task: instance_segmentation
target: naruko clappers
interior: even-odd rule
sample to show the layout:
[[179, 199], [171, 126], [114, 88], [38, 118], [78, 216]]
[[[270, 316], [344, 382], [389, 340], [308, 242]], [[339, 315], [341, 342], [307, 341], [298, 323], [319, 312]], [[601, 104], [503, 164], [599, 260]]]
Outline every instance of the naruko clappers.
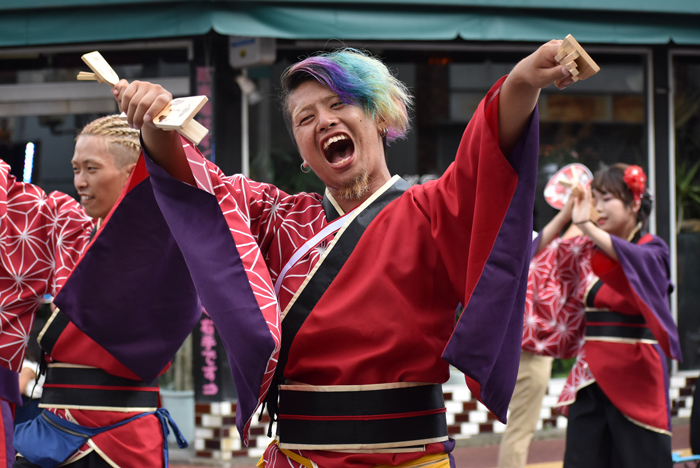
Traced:
[[[169, 103], [154, 117], [153, 121], [156, 126], [165, 130], [175, 130], [197, 145], [208, 134], [208, 129], [197, 122], [193, 118], [209, 99], [205, 96], [195, 96], [175, 99]], [[95, 81], [107, 83], [113, 87], [118, 83], [119, 79], [118, 75], [106, 61], [99, 52], [95, 51], [81, 56], [81, 58], [93, 72], [79, 72], [77, 79], [83, 81]], [[120, 117], [126, 121], [126, 114], [122, 113]]]
[[77, 77], [78, 80], [85, 81], [92, 80], [97, 81], [100, 83], [105, 82], [111, 85], [112, 87], [116, 85], [119, 80], [118, 75], [106, 61], [99, 52], [95, 51], [84, 55], [81, 58], [88, 66], [92, 71], [92, 73], [86, 72], [80, 72]]
[[[566, 67], [570, 72], [574, 82], [587, 79], [600, 71], [600, 67], [595, 62], [583, 48], [575, 39], [572, 35], [567, 35], [559, 48], [555, 60]], [[559, 80], [555, 83], [557, 84], [563, 80]]]
[[153, 122], [156, 127], [166, 130], [175, 130], [197, 145], [208, 134], [208, 129], [203, 126], [195, 120], [193, 118], [208, 101], [207, 96], [195, 96], [191, 97], [177, 98], [171, 101], [153, 118]]

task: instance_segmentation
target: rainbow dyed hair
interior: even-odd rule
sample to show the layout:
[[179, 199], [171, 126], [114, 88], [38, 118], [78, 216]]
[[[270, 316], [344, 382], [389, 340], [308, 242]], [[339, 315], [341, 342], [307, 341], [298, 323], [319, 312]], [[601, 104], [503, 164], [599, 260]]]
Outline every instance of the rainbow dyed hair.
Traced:
[[385, 122], [388, 132], [386, 136], [387, 143], [405, 137], [410, 127], [409, 110], [412, 105], [412, 97], [404, 84], [395, 77], [381, 61], [364, 52], [351, 48], [346, 48], [309, 57], [287, 68], [281, 76], [283, 113], [288, 126], [291, 129], [291, 117], [288, 105], [288, 100], [292, 92], [305, 81], [314, 79], [338, 95], [342, 103], [360, 106], [368, 116]]

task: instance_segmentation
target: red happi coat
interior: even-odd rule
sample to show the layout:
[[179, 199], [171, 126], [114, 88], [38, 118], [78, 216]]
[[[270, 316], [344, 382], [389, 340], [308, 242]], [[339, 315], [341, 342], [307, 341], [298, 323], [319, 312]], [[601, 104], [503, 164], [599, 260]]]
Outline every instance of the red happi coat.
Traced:
[[[147, 416], [94, 436], [63, 463], [69, 464], [79, 460], [94, 451], [112, 466], [124, 468], [135, 466], [164, 467], [163, 442], [164, 438], [160, 422], [155, 416]], [[69, 365], [96, 367], [112, 375], [138, 381], [142, 380], [116, 359], [101, 346], [77, 328], [73, 323], [69, 322], [53, 347], [50, 357], [51, 361]], [[105, 427], [135, 416], [142, 412], [108, 411], [78, 408], [55, 408], [44, 404], [40, 406], [66, 420], [88, 427]], [[155, 411], [157, 406], [148, 410]], [[163, 371], [167, 371], [169, 364]]]
[[594, 245], [587, 237], [575, 237], [567, 239], [556, 239], [548, 245], [532, 259], [529, 272], [524, 320], [522, 349], [532, 353], [561, 359], [576, 357], [584, 342], [585, 318], [583, 303], [589, 284], [593, 278], [590, 259]]
[[90, 233], [94, 225], [93, 220], [87, 216], [77, 202], [69, 196], [55, 191], [48, 195], [39, 187], [17, 181], [9, 172], [10, 167], [0, 160], [0, 366], [15, 372], [20, 372], [26, 349], [26, 343], [32, 328], [34, 315], [44, 294], [54, 295], [64, 282], [89, 241]]
[[[380, 212], [361, 237], [358, 244], [299, 331], [291, 347], [284, 377], [289, 380], [314, 385], [357, 385], [398, 382], [444, 383], [449, 377], [449, 365], [442, 356], [455, 327], [455, 308], [460, 301], [467, 303], [478, 282], [519, 180], [498, 146], [498, 94], [502, 79], [483, 101], [465, 134], [455, 162], [439, 180], [412, 187]], [[316, 241], [311, 250], [292, 265], [280, 283], [276, 298], [268, 293], [296, 251], [339, 216], [353, 216], [371, 202], [345, 214], [327, 192], [325, 207], [321, 195], [302, 193], [291, 196], [268, 184], [256, 183], [240, 175], [227, 177], [214, 165], [206, 160], [186, 141], [183, 146], [198, 188], [215, 196], [228, 225], [254, 291], [263, 311], [280, 306], [283, 319], [311, 274], [334, 245], [335, 231]], [[447, 449], [442, 443], [427, 444], [425, 452], [351, 454], [338, 452], [302, 450], [298, 452], [323, 467], [394, 465]], [[506, 318], [497, 340], [506, 338], [509, 351], [512, 343], [512, 384], [516, 378], [521, 314], [516, 323]], [[280, 452], [266, 453], [266, 466], [299, 466]], [[477, 325], [494, 320], [488, 315], [464, 313], [461, 319]], [[173, 184], [163, 196], [175, 198], [178, 184]], [[479, 396], [481, 384], [468, 378], [472, 390]], [[261, 397], [266, 393], [272, 374], [262, 384]], [[531, 226], [520, 226], [527, 240]], [[513, 336], [504, 329], [515, 323]], [[269, 278], [260, 269], [262, 265], [269, 273]], [[392, 185], [392, 179], [378, 193]]]
[[[44, 294], [54, 295], [65, 281], [87, 243], [94, 224], [73, 198], [58, 192], [47, 194], [37, 186], [20, 182], [10, 174], [10, 168], [4, 161], [0, 161], [0, 399], [16, 404], [22, 404], [19, 387], [18, 373], [21, 369], [36, 311]], [[0, 435], [0, 467], [13, 464], [12, 448], [7, 446], [11, 441], [12, 427], [5, 427], [0, 417], [0, 433], [7, 433], [7, 437]]]
[[[109, 379], [99, 375], [92, 380], [47, 382], [44, 386], [44, 398], [48, 389], [70, 391], [92, 390], [91, 401], [56, 398], [40, 405], [62, 418], [86, 427], [101, 427], [110, 426], [143, 413], [150, 413], [158, 409], [160, 403], [157, 380], [149, 385], [155, 375], [167, 371], [172, 354], [164, 351], [163, 336], [171, 336], [170, 326], [152, 318], [161, 312], [160, 305], [172, 312], [170, 299], [154, 291], [162, 291], [163, 282], [167, 288], [181, 288], [181, 284], [164, 271], [158, 281], [148, 281], [153, 278], [153, 270], [148, 270], [149, 252], [165, 249], [162, 243], [146, 246], [133, 239], [144, 237], [140, 229], [144, 224], [134, 211], [129, 212], [130, 203], [144, 207], [148, 201], [142, 197], [135, 201], [132, 190], [143, 180], [145, 168], [142, 159], [134, 169], [119, 199], [97, 232], [89, 248], [79, 260], [56, 299], [56, 304], [66, 304], [65, 313], [56, 311], [42, 333], [40, 344], [50, 354], [49, 375], [54, 365], [58, 368], [75, 368], [79, 372], [83, 366], [96, 368], [119, 379], [136, 381], [125, 388], [122, 383], [104, 383]], [[151, 414], [93, 436], [64, 463], [68, 465], [94, 452], [111, 466], [124, 468], [138, 466], [165, 467], [163, 429], [156, 415]], [[90, 319], [90, 314], [100, 313], [100, 320], [91, 320], [98, 331], [113, 336], [132, 355], [159, 365], [145, 384], [138, 373], [132, 370], [88, 333], [79, 328], [80, 320]], [[149, 404], [130, 396], [128, 407], [110, 398], [109, 391], [130, 391], [136, 384], [142, 394], [147, 393]], [[110, 319], [112, 324], [126, 320], [139, 330], [116, 330], [114, 325], [106, 325]], [[156, 344], [157, 349], [137, 349], [143, 336]], [[129, 281], [128, 275], [137, 271], [140, 287]], [[125, 259], [131, 270], [123, 270], [114, 257]], [[142, 319], [130, 322], [129, 310]], [[191, 331], [188, 326], [184, 331], [183, 338]], [[148, 293], [145, 297], [139, 287], [145, 288]], [[145, 239], [146, 244], [152, 244], [151, 239]], [[74, 302], [77, 296], [84, 302]], [[145, 259], [134, 263], [133, 258]], [[126, 297], [127, 293], [137, 297]], [[201, 307], [194, 312], [201, 313]]]
[[[653, 339], [626, 339], [590, 336], [585, 337], [575, 365], [568, 378], [559, 400], [559, 405], [565, 406], [574, 403], [578, 390], [595, 382], [619, 410], [631, 421], [655, 432], [670, 433], [670, 412], [668, 392], [668, 372], [666, 366], [666, 356], [678, 359], [680, 355], [677, 333], [668, 305], [668, 247], [657, 237], [647, 234], [629, 242], [613, 237], [613, 243], [620, 262], [614, 262], [585, 237], [564, 241], [557, 241], [548, 249], [556, 251], [555, 258], [571, 265], [578, 264], [578, 275], [570, 268], [566, 275], [552, 276], [552, 290], [580, 291], [568, 297], [567, 302], [572, 304], [572, 310], [578, 309], [580, 313], [570, 315], [579, 319], [583, 317], [583, 311], [614, 311], [643, 320], [653, 335]], [[586, 320], [580, 320], [578, 329], [572, 331], [572, 336], [582, 336], [586, 326]], [[573, 257], [579, 257], [578, 263], [571, 263]], [[590, 322], [590, 328], [601, 324]]]
[[[20, 405], [18, 375], [32, 328], [35, 313], [44, 294], [55, 296], [65, 282], [88, 245], [95, 223], [72, 197], [58, 192], [47, 194], [37, 186], [19, 182], [9, 172], [9, 166], [0, 160], [0, 259], [0, 375], [3, 381], [0, 387], [0, 398]], [[147, 417], [96, 436], [71, 458], [76, 461], [94, 450], [117, 466], [163, 466], [163, 439], [160, 424], [155, 417]], [[97, 367], [117, 376], [138, 380], [137, 376], [70, 322], [54, 347], [50, 359], [58, 362]], [[106, 426], [137, 414], [73, 409], [50, 409], [62, 417], [86, 426]], [[13, 465], [12, 448], [6, 446], [12, 439], [8, 437], [0, 437], [0, 467]], [[8, 389], [7, 382], [14, 382], [16, 393]], [[12, 426], [3, 429], [11, 435]]]

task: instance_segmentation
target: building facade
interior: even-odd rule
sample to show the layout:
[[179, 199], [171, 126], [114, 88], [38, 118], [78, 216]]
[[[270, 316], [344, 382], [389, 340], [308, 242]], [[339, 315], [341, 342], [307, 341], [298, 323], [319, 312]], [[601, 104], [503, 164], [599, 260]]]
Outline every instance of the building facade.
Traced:
[[[413, 127], [407, 138], [387, 147], [389, 169], [416, 183], [440, 175], [451, 162], [463, 130], [484, 93], [519, 60], [547, 40], [573, 34], [602, 68], [599, 74], [565, 90], [545, 89], [539, 101], [541, 121], [540, 189], [557, 169], [576, 161], [595, 171], [605, 164], [624, 162], [643, 166], [656, 201], [650, 228], [671, 246], [673, 282], [677, 285], [671, 306], [678, 320], [684, 360], [673, 372], [700, 369], [700, 231], [700, 27], [700, 3], [681, 0], [654, 1], [590, 0], [584, 4], [570, 0], [385, 0], [381, 1], [341, 0], [332, 3], [312, 0], [169, 0], [4, 0], [0, 5], [0, 156], [11, 164], [16, 175], [50, 189], [74, 194], [70, 163], [76, 131], [95, 117], [118, 111], [107, 84], [75, 81], [79, 71], [88, 71], [79, 56], [98, 49], [122, 79], [157, 81], [176, 96], [206, 94], [211, 100], [196, 118], [211, 131], [199, 148], [228, 174], [240, 171], [289, 191], [322, 189], [316, 176], [299, 172], [300, 158], [284, 124], [277, 97], [280, 74], [287, 65], [317, 51], [349, 46], [366, 50], [382, 58], [415, 95]], [[236, 395], [212, 340], [195, 335], [194, 353], [210, 353], [194, 361], [198, 396], [221, 412], [230, 413], [229, 406], [216, 406], [216, 402]], [[546, 204], [540, 190], [536, 202], [535, 229], [542, 228], [556, 212]]]

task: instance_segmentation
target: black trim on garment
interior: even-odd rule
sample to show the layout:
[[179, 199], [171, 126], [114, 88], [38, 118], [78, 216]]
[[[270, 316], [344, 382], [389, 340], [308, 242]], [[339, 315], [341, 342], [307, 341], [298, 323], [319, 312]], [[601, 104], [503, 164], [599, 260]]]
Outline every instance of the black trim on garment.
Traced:
[[630, 242], [633, 244], [638, 244], [641, 239], [645, 234], [646, 236], [646, 232], [643, 232], [640, 228], [635, 234]]
[[340, 270], [353, 251], [365, 230], [378, 213], [390, 203], [403, 194], [410, 186], [405, 180], [399, 179], [353, 219], [316, 272], [307, 284], [282, 322], [282, 342], [276, 371], [265, 401], [268, 406], [268, 411], [271, 417], [270, 427], [268, 433], [271, 437], [271, 428], [272, 422], [276, 421], [278, 390], [278, 386], [285, 380], [283, 376], [292, 342], [304, 322], [337, 275]]
[[595, 297], [598, 292], [604, 283], [599, 279], [597, 280], [587, 293], [585, 303], [586, 307], [595, 307], [594, 303], [595, 301]]
[[[113, 466], [103, 460], [97, 452], [91, 451], [89, 454], [65, 466], [68, 468], [113, 468]], [[40, 465], [34, 464], [19, 454], [16, 460], [12, 466], [14, 468], [41, 468]]]
[[48, 354], [51, 355], [54, 347], [62, 333], [70, 322], [70, 320], [67, 315], [60, 311], [58, 311], [49, 324], [45, 328], [43, 331], [43, 335], [39, 343], [40, 347]]
[[586, 327], [585, 336], [592, 338], [613, 338], [655, 340], [652, 332], [647, 326], [646, 322], [643, 316], [639, 315], [629, 315], [611, 311], [586, 312]]
[[444, 410], [444, 404], [442, 386], [438, 384], [420, 386], [359, 391], [325, 392], [312, 392], [281, 389], [278, 428], [280, 444], [317, 445], [357, 445], [388, 444], [409, 441], [433, 440], [448, 437], [448, 431], [445, 412], [430, 414], [419, 414], [426, 412]]
[[287, 415], [320, 416], [318, 417], [385, 415], [435, 410], [445, 408], [442, 386], [437, 384], [359, 391], [309, 391], [280, 389], [280, 416]]
[[636, 325], [642, 325], [646, 326], [646, 321], [642, 315], [630, 315], [612, 311], [595, 311], [591, 312], [586, 312], [586, 322], [594, 322], [620, 323]]
[[353, 445], [388, 444], [410, 441], [432, 440], [448, 436], [446, 418], [446, 413], [444, 413], [398, 419], [386, 419], [363, 421], [318, 421], [296, 420], [278, 420], [280, 444], [311, 445], [338, 445], [342, 446]]
[[[586, 296], [585, 301], [586, 307], [595, 307], [594, 303], [595, 297], [598, 292], [603, 285], [603, 281], [598, 278], [593, 287], [589, 291]], [[634, 244], [638, 244], [641, 239], [647, 233], [643, 233], [642, 230], [637, 230], [635, 234], [630, 242]]]
[[40, 403], [41, 406], [50, 408], [59, 407], [89, 407], [92, 409], [103, 408], [105, 411], [113, 408], [157, 408], [159, 391], [136, 391], [114, 390], [103, 390], [72, 388], [64, 388], [44, 387]]
[[[157, 408], [159, 392], [157, 380], [151, 383], [114, 376], [100, 369], [94, 368], [77, 368], [49, 367], [47, 373], [40, 404], [45, 407], [63, 407], [82, 406], [110, 408]], [[99, 387], [105, 387], [105, 389], [95, 388], [79, 388], [84, 386]], [[62, 387], [52, 387], [57, 384]]]
[[322, 201], [322, 206], [324, 209], [325, 214], [328, 222], [330, 223], [341, 216], [341, 215], [328, 197], [324, 194]]
[[141, 388], [149, 388], [158, 387], [158, 380], [151, 382], [147, 382], [120, 377], [110, 374], [103, 370], [98, 368], [68, 367], [58, 367], [52, 366], [48, 368], [46, 379], [46, 383], [80, 385], [87, 385], [111, 387], [127, 387], [136, 389]]

